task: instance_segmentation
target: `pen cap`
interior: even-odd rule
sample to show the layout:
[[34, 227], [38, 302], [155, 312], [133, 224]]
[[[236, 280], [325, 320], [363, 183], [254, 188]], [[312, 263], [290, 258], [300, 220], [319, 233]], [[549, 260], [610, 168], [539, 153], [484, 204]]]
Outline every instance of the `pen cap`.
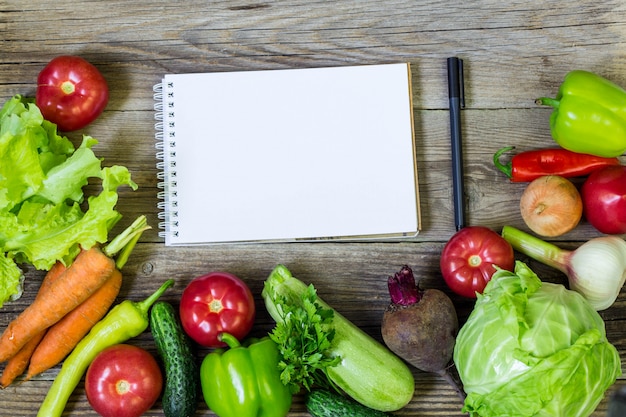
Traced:
[[451, 57], [447, 59], [448, 82], [449, 98], [460, 98], [461, 103], [461, 107], [464, 107], [464, 95], [463, 66], [463, 62], [461, 58], [455, 57]]

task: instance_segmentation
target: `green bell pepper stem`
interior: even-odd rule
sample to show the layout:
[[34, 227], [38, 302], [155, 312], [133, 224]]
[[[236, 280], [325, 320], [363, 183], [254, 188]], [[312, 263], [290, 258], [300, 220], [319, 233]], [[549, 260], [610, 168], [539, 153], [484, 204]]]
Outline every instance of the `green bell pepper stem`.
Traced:
[[150, 308], [165, 291], [174, 284], [174, 280], [169, 279], [161, 287], [145, 300], [138, 302], [126, 300], [114, 307], [103, 319], [96, 323], [90, 332], [86, 335], [65, 360], [59, 373], [55, 379], [42, 404], [37, 415], [39, 417], [60, 417], [63, 412], [69, 398], [80, 381], [87, 368], [99, 353], [106, 348], [123, 342], [142, 333], [149, 326], [149, 318], [148, 313]]
[[538, 105], [544, 105], [552, 107], [556, 109], [558, 109], [560, 104], [560, 100], [548, 97], [541, 97], [537, 99], [536, 98], [535, 103]]
[[231, 334], [229, 333], [223, 332], [218, 335], [218, 340], [223, 342], [226, 343], [229, 348], [236, 348], [241, 346], [241, 344], [238, 339]]
[[542, 240], [536, 237], [510, 226], [504, 226], [501, 233], [502, 237], [516, 250], [544, 264], [554, 268], [566, 274], [568, 273], [567, 264], [568, 257], [571, 252], [560, 248], [553, 244]]

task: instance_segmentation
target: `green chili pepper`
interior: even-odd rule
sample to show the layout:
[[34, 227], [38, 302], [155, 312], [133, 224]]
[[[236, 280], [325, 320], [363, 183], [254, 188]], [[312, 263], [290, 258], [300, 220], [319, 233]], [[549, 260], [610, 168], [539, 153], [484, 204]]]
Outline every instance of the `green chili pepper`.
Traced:
[[62, 415], [67, 401], [90, 364], [97, 355], [106, 348], [123, 342], [142, 333], [149, 325], [148, 311], [152, 304], [161, 296], [164, 291], [173, 285], [174, 281], [170, 279], [165, 282], [158, 290], [145, 300], [138, 302], [126, 300], [114, 307], [102, 320], [95, 324], [91, 331], [86, 335], [65, 360], [59, 373], [55, 379], [42, 404], [37, 415], [39, 417], [58, 417]]
[[568, 73], [560, 87], [556, 98], [541, 97], [536, 100], [537, 104], [548, 105], [554, 108], [550, 118], [551, 134], [555, 141], [562, 147], [571, 151], [605, 157], [618, 157], [626, 151], [626, 90], [606, 79], [593, 73], [580, 70], [575, 70]]
[[243, 346], [234, 336], [224, 332], [219, 336], [230, 348], [219, 349], [207, 355], [202, 362], [200, 370], [201, 385], [205, 401], [209, 408], [220, 417], [283, 417], [287, 415], [291, 406], [292, 395], [288, 387], [281, 382], [278, 365], [279, 361], [279, 353], [277, 345], [268, 337], [247, 340]]

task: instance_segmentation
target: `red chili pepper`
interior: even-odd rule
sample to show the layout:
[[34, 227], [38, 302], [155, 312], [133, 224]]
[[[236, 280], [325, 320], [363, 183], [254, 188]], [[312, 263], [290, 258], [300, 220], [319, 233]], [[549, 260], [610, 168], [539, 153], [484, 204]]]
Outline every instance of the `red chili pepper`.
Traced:
[[547, 149], [526, 151], [513, 156], [509, 164], [503, 165], [499, 160], [502, 154], [515, 148], [513, 147], [506, 147], [499, 150], [494, 154], [493, 161], [496, 167], [501, 171], [507, 175], [512, 182], [529, 182], [539, 177], [547, 175], [557, 175], [568, 178], [588, 175], [596, 169], [609, 165], [620, 165], [619, 158], [608, 158], [574, 152], [561, 148], [553, 148]]

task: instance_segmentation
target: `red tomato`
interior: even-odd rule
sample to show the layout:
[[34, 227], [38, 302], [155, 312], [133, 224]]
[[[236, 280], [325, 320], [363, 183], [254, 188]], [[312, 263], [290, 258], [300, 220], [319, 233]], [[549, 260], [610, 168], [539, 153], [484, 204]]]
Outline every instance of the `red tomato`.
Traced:
[[185, 332], [194, 340], [201, 345], [207, 347], [222, 347], [227, 345], [218, 339], [219, 333], [226, 332], [241, 340], [251, 331], [255, 316], [255, 303], [250, 289], [243, 281], [233, 274], [217, 271], [193, 279], [183, 292], [180, 301], [180, 319]]
[[37, 80], [36, 103], [45, 119], [57, 124], [59, 131], [72, 131], [85, 127], [100, 115], [108, 103], [109, 93], [106, 81], [97, 68], [83, 58], [75, 56], [60, 56], [53, 59], [40, 73]]
[[626, 233], [626, 166], [610, 166], [593, 172], [585, 181], [581, 189], [581, 195], [583, 202], [583, 211], [589, 223], [602, 233], [609, 234], [621, 234]]
[[153, 406], [160, 395], [163, 383], [162, 373], [154, 357], [144, 349], [124, 343], [109, 347], [98, 354], [87, 370], [85, 382], [85, 388], [88, 401], [95, 411], [104, 417], [136, 417], [140, 416]]
[[477, 292], [481, 293], [495, 272], [494, 265], [506, 270], [512, 270], [514, 266], [514, 252], [512, 246], [503, 238], [491, 229], [480, 226], [470, 226], [462, 229], [458, 232], [448, 241], [443, 250], [440, 261], [440, 268], [444, 279], [449, 287], [457, 294], [474, 299]]

